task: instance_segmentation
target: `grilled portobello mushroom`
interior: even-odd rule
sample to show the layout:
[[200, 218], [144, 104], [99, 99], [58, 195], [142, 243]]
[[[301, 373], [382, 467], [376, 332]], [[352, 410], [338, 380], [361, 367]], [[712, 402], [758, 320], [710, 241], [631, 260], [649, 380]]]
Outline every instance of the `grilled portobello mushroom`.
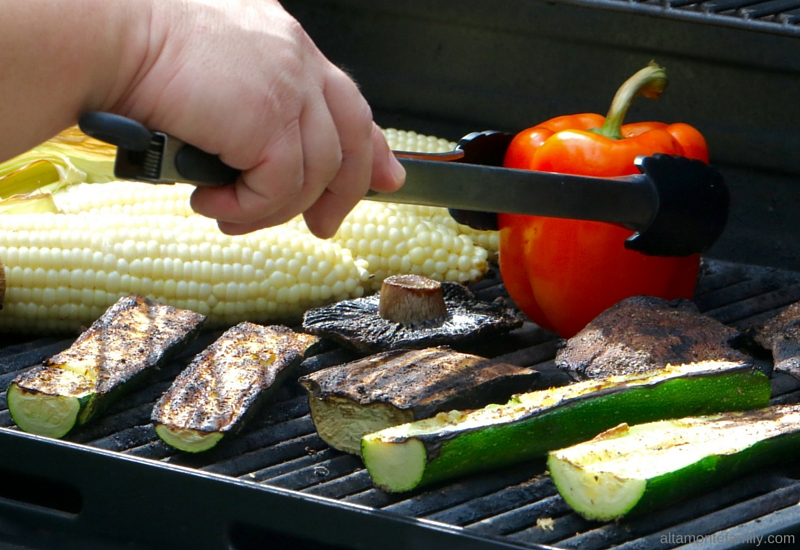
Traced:
[[128, 390], [155, 368], [165, 363], [196, 336], [206, 317], [200, 314], [155, 302], [139, 294], [121, 298], [98, 319], [67, 349], [17, 377], [9, 387], [7, 397], [9, 411], [16, 424], [24, 431], [56, 438], [62, 437], [76, 426], [86, 423], [122, 392]]
[[194, 358], [155, 405], [151, 418], [158, 436], [169, 445], [186, 452], [200, 452], [212, 448], [225, 436], [236, 432], [257, 409], [279, 386], [319, 340], [316, 336], [294, 332], [284, 325], [263, 326], [248, 322], [243, 322], [229, 329], [207, 348]]
[[441, 411], [462, 408], [476, 408], [490, 403], [505, 402], [513, 393], [529, 390], [540, 373], [530, 369], [491, 361], [477, 356], [455, 352], [445, 347], [435, 347], [422, 350], [395, 350], [381, 353], [336, 367], [328, 368], [300, 378], [300, 383], [308, 390], [311, 415], [320, 437], [333, 448], [359, 455], [362, 436], [392, 426], [432, 416]]
[[382, 284], [381, 291], [372, 296], [340, 302], [325, 307], [310, 309], [304, 314], [303, 327], [307, 332], [329, 338], [363, 353], [373, 353], [394, 349], [419, 349], [441, 345], [451, 345], [463, 340], [503, 333], [522, 326], [523, 320], [517, 316], [515, 311], [498, 302], [486, 302], [478, 299], [462, 284], [450, 282], [440, 282], [418, 275], [389, 277]]
[[660, 369], [667, 365], [719, 360], [738, 362], [748, 360], [748, 356], [733, 347], [741, 335], [737, 330], [700, 313], [694, 302], [684, 299], [670, 301], [650, 296], [635, 296], [621, 301], [598, 316], [576, 335], [568, 340], [557, 353], [555, 361], [557, 366], [568, 371], [577, 379], [594, 379], [617, 375], [626, 375]]
[[800, 302], [795, 302], [770, 319], [760, 326], [754, 328], [751, 332], [751, 336], [758, 344], [771, 351], [774, 359], [774, 370], [786, 373], [800, 379]]

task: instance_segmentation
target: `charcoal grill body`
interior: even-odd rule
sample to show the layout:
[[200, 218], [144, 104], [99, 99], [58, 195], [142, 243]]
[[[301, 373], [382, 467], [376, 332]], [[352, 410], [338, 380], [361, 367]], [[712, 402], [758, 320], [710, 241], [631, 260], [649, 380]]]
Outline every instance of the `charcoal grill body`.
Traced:
[[[511, 132], [556, 115], [584, 111], [605, 112], [618, 84], [653, 58], [668, 68], [674, 84], [658, 102], [639, 100], [629, 111], [629, 120], [686, 121], [702, 130], [731, 188], [733, 201], [729, 228], [708, 256], [724, 259], [705, 271], [695, 298], [702, 310], [723, 322], [743, 328], [800, 297], [800, 273], [750, 265], [800, 269], [800, 184], [800, 129], [800, 35], [794, 26], [734, 17], [722, 21], [685, 6], [680, 13], [653, 2], [508, 0], [503, 2], [426, 0], [285, 0], [286, 8], [297, 16], [324, 52], [356, 77], [381, 124], [456, 139], [472, 131], [492, 128]], [[329, 450], [315, 434], [300, 387], [287, 388], [262, 418], [244, 433], [205, 455], [189, 456], [172, 451], [158, 441], [149, 423], [149, 409], [192, 353], [213, 340], [214, 334], [205, 334], [151, 385], [127, 397], [106, 415], [59, 442], [15, 432], [0, 394], [0, 465], [0, 542], [26, 548], [103, 549], [198, 548], [329, 550], [564, 548], [674, 548], [679, 536], [719, 533], [728, 537], [714, 548], [736, 548], [746, 537], [800, 533], [800, 462], [758, 473], [643, 518], [608, 524], [590, 523], [570, 513], [544, 472], [544, 461], [461, 479], [405, 495], [388, 495], [372, 488], [358, 459]], [[487, 346], [464, 350], [539, 368], [545, 381], [563, 382], [552, 363], [557, 340], [528, 322], [522, 329]], [[9, 339], [0, 348], [0, 393], [17, 373], [68, 346], [71, 339], [45, 338], [20, 345]], [[800, 402], [800, 384], [785, 375], [773, 379], [774, 402]], [[351, 359], [343, 350], [330, 349], [301, 365], [303, 373]], [[476, 286], [476, 295], [488, 300], [505, 293], [497, 278]], [[554, 531], [535, 525], [536, 517], [556, 519]]]

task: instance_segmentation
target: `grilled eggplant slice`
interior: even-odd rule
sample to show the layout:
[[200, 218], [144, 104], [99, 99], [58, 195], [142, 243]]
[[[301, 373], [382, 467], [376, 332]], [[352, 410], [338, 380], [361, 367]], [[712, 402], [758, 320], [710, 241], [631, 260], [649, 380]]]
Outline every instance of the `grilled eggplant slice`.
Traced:
[[123, 391], [129, 389], [155, 368], [164, 363], [196, 336], [206, 317], [200, 314], [158, 303], [139, 295], [124, 297], [113, 305], [67, 349], [17, 377], [9, 388], [7, 396], [9, 412], [18, 426], [24, 431], [57, 438], [62, 437], [76, 426], [87, 422]]
[[800, 404], [770, 407], [746, 412], [737, 412], [656, 422], [630, 427], [624, 424], [600, 434], [592, 440], [549, 453], [548, 466], [559, 492], [570, 506], [585, 518], [599, 520], [612, 520], [627, 514], [643, 513], [679, 500], [699, 491], [714, 487], [751, 471], [795, 458], [800, 451]]
[[444, 346], [419, 350], [397, 350], [382, 353], [336, 367], [328, 368], [300, 378], [300, 383], [309, 391], [309, 403], [313, 421], [321, 438], [333, 448], [355, 454], [360, 454], [362, 436], [392, 426], [432, 416], [441, 411], [457, 408], [473, 408], [496, 402], [505, 402], [513, 393], [529, 390], [538, 376], [538, 371], [492, 361], [476, 356], [454, 352]]
[[633, 424], [692, 415], [763, 407], [768, 404], [771, 391], [768, 377], [745, 362], [705, 362], [694, 364], [672, 366], [653, 372], [628, 376], [617, 376], [602, 380], [589, 380], [566, 386], [514, 396], [506, 405], [488, 407], [468, 413], [453, 411], [425, 420], [397, 426], [367, 435], [362, 440], [362, 458], [375, 484], [382, 489], [393, 492], [410, 490], [422, 485], [478, 471], [505, 466], [543, 456], [549, 451], [584, 441], [622, 422]]
[[201, 452], [214, 447], [223, 436], [234, 433], [240, 428], [247, 417], [254, 413], [260, 404], [270, 396], [320, 339], [315, 336], [297, 333], [284, 326], [263, 326], [248, 322], [243, 322], [226, 331], [212, 344], [194, 358], [155, 405], [152, 416], [156, 432], [164, 442], [186, 452]]
[[307, 332], [329, 338], [363, 353], [373, 353], [394, 349], [419, 349], [441, 345], [451, 345], [463, 340], [504, 333], [522, 326], [523, 322], [513, 310], [498, 302], [487, 302], [478, 299], [462, 284], [444, 281], [441, 285], [442, 294], [446, 307], [446, 315], [420, 323], [405, 324], [394, 320], [384, 318], [379, 314], [382, 291], [372, 296], [340, 302], [325, 307], [310, 309], [304, 314], [303, 327]]
[[796, 302], [788, 307], [759, 327], [755, 328], [753, 337], [756, 342], [765, 348], [771, 350], [774, 360], [774, 370], [784, 372], [800, 379], [800, 302]]
[[594, 379], [645, 372], [662, 368], [668, 364], [682, 364], [709, 360], [743, 361], [749, 358], [732, 346], [741, 334], [736, 330], [700, 313], [694, 302], [683, 299], [670, 301], [648, 296], [635, 296], [621, 301], [598, 316], [558, 351], [555, 365], [568, 371], [579, 379]]

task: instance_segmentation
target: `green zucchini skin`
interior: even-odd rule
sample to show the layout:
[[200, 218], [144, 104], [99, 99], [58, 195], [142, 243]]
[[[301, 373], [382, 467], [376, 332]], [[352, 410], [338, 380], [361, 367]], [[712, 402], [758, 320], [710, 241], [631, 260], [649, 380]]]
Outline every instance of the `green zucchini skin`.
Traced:
[[[638, 424], [658, 420], [725, 411], [744, 410], [767, 406], [771, 391], [768, 377], [745, 363], [728, 363], [732, 368], [703, 375], [701, 366], [697, 373], [680, 375], [654, 384], [630, 387], [624, 382], [612, 383], [599, 391], [549, 407], [535, 408], [514, 421], [396, 438], [392, 443], [403, 443], [414, 438], [424, 446], [425, 462], [421, 475], [416, 481], [397, 486], [374, 474], [380, 466], [377, 461], [381, 460], [371, 447], [376, 439], [385, 442], [391, 438], [381, 437], [387, 430], [366, 436], [362, 441], [362, 456], [376, 486], [391, 492], [407, 490], [439, 481], [479, 471], [498, 468], [544, 456], [550, 451], [584, 441], [620, 423]], [[629, 377], [613, 377], [624, 380]]]
[[[51, 437], [63, 437], [75, 427], [85, 424], [111, 403], [146, 379], [156, 368], [164, 364], [198, 335], [206, 316], [153, 301], [141, 295], [130, 295], [122, 298], [111, 307], [67, 349], [15, 378], [9, 388], [8, 407], [13, 420], [22, 430]], [[69, 415], [52, 416], [49, 404], [58, 402], [71, 410]], [[51, 421], [58, 416], [58, 422]]]
[[[732, 412], [703, 417], [679, 419], [678, 423], [688, 420], [701, 422], [692, 428], [697, 432], [702, 429], [702, 422], [712, 423], [721, 420], [732, 420], [754, 426], [765, 417], [782, 417], [792, 413], [795, 418], [781, 426], [779, 434], [766, 437], [734, 453], [706, 454], [699, 459], [689, 464], [646, 479], [644, 489], [639, 498], [624, 510], [606, 511], [585, 508], [576, 503], [569, 493], [567, 483], [556, 463], [560, 451], [550, 452], [548, 464], [558, 490], [574, 510], [587, 519], [606, 521], [626, 516], [640, 515], [674, 503], [694, 494], [709, 490], [751, 472], [795, 459], [800, 451], [800, 405], [784, 405], [744, 412]], [[656, 422], [637, 426], [638, 433], [643, 433]], [[574, 447], [590, 447], [592, 440]], [[596, 438], [603, 438], [603, 433]]]

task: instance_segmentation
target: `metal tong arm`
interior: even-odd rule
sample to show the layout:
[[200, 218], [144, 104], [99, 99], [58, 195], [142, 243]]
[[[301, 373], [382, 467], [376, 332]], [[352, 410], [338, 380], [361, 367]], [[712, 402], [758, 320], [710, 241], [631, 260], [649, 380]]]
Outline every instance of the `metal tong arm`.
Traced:
[[[468, 212], [480, 203], [479, 229], [497, 228], [496, 213], [504, 212], [615, 223], [636, 231], [625, 243], [626, 248], [650, 255], [682, 256], [705, 252], [721, 235], [727, 222], [730, 199], [726, 184], [718, 170], [700, 161], [661, 154], [637, 158], [635, 164], [642, 174], [613, 178], [601, 178], [500, 168], [513, 134], [488, 131], [469, 134], [460, 141], [455, 152], [444, 154], [458, 157], [449, 166], [437, 165], [442, 155], [398, 154], [409, 176], [406, 185], [386, 200], [441, 205], [445, 199], [452, 207], [451, 213], [462, 224], [477, 218]], [[431, 188], [437, 189], [440, 198], [431, 198]], [[384, 197], [372, 194], [370, 200], [384, 200]]]

